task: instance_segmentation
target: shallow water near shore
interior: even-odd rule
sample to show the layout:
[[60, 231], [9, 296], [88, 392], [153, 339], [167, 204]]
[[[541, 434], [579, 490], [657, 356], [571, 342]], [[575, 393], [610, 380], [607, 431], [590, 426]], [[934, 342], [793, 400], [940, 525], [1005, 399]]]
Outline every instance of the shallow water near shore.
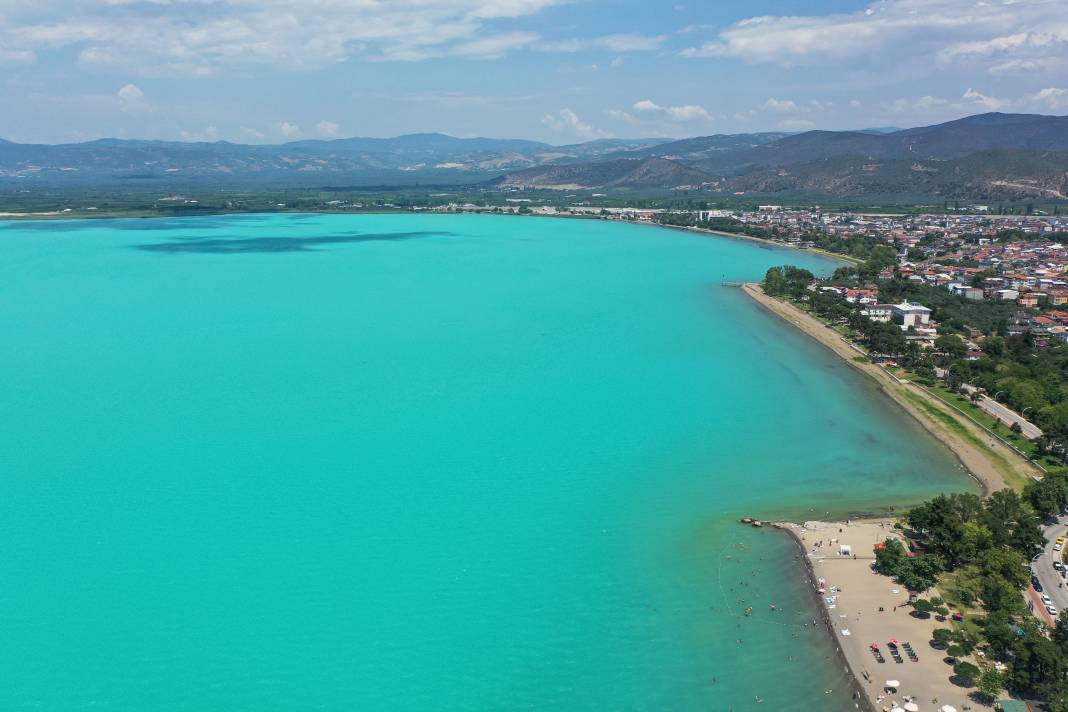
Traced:
[[794, 544], [784, 534], [734, 525], [739, 516], [819, 518], [915, 502], [943, 490], [975, 489], [952, 457], [856, 371], [721, 281], [759, 279], [770, 265], [789, 263], [828, 273], [836, 264], [814, 255], [672, 230], [603, 222], [479, 216], [285, 215], [113, 221], [0, 222], [0, 404], [6, 423], [0, 430], [0, 710], [73, 710], [713, 710], [852, 709], [840, 665], [820, 628]]

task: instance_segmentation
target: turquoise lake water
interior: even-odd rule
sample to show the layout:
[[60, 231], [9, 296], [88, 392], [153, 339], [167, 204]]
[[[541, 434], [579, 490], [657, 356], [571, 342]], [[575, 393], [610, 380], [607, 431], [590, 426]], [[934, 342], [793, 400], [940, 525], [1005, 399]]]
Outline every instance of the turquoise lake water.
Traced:
[[639, 225], [510, 217], [265, 215], [178, 219], [0, 223], [0, 710], [383, 710], [851, 710], [841, 670], [821, 630], [801, 625], [816, 614], [787, 537], [732, 524], [741, 515], [813, 517], [916, 501], [943, 490], [973, 488], [951, 457], [850, 367], [720, 282], [758, 278], [772, 265], [790, 263], [829, 273], [836, 264], [814, 255]]

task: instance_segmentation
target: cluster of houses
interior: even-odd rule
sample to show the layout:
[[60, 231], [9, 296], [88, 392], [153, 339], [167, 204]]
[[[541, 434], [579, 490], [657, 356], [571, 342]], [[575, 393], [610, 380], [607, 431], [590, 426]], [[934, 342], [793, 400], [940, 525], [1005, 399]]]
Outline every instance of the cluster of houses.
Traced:
[[895, 322], [905, 333], [906, 339], [918, 342], [922, 346], [931, 347], [938, 335], [937, 325], [932, 319], [932, 311], [923, 305], [906, 302], [895, 304], [879, 303], [877, 290], [873, 288], [851, 288], [833, 285], [824, 285], [817, 288], [823, 292], [836, 294], [848, 302], [862, 307], [861, 314], [874, 322], [885, 323]]
[[828, 213], [817, 208], [800, 210], [765, 204], [754, 210], [723, 210], [701, 211], [694, 214], [699, 219], [732, 218], [746, 224], [775, 230], [788, 242], [804, 241], [805, 234], [816, 232], [847, 238], [857, 235], [876, 237], [904, 251], [932, 235], [937, 235], [946, 243], [951, 244], [975, 236], [993, 238], [1007, 230], [1019, 231], [1039, 238], [1043, 235], [1068, 231], [1068, 216], [1056, 215], [993, 215], [988, 206], [970, 206], [968, 214], [885, 215], [850, 213]]
[[[826, 214], [819, 210], [791, 210], [776, 206], [761, 206], [755, 211], [700, 211], [694, 215], [699, 219], [732, 218], [747, 224], [776, 229], [782, 240], [803, 247], [810, 246], [803, 237], [818, 232], [846, 237], [865, 235], [881, 239], [899, 251], [898, 273], [907, 280], [945, 289], [963, 298], [977, 301], [990, 300], [1015, 303], [1023, 309], [1068, 308], [1068, 243], [1053, 239], [1068, 231], [1068, 215], [992, 215], [989, 206], [971, 206], [968, 214], [938, 214], [907, 216], [840, 214]], [[1018, 240], [1000, 240], [1007, 230], [1024, 236]], [[1041, 327], [1028, 319], [1029, 330], [1041, 333]], [[879, 278], [888, 279], [895, 275], [893, 270], [886, 270]], [[1022, 317], [1017, 320], [1019, 327], [1025, 321]]]
[[954, 251], [942, 251], [919, 264], [904, 263], [900, 272], [908, 279], [946, 288], [958, 295], [975, 300], [987, 299], [1014, 302], [1025, 308], [1068, 306], [1068, 247], [1058, 242], [1038, 240], [1022, 242], [990, 243], [958, 246]]

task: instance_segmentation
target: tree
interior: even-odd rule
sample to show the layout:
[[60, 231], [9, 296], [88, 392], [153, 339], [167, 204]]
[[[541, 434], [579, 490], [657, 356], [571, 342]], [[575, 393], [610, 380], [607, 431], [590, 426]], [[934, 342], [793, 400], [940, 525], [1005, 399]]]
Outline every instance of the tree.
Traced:
[[1029, 483], [1025, 490], [1025, 496], [1038, 515], [1045, 517], [1050, 516], [1063, 510], [1068, 504], [1068, 472], [1061, 470], [1050, 470], [1041, 481]]
[[925, 599], [919, 599], [912, 603], [912, 606], [920, 618], [930, 618], [932, 613], [936, 609], [932, 602]]
[[976, 625], [971, 622], [965, 622], [954, 626], [951, 630], [951, 641], [962, 650], [961, 655], [969, 655], [977, 648], [981, 641], [980, 633]]
[[987, 527], [977, 521], [972, 520], [965, 523], [963, 529], [959, 550], [960, 561], [967, 563], [976, 563], [982, 554], [993, 546], [993, 536]]
[[897, 576], [901, 584], [911, 591], [923, 592], [931, 588], [937, 583], [938, 577], [945, 569], [945, 561], [943, 557], [932, 553], [928, 553], [908, 558], [903, 563]]
[[876, 570], [883, 575], [892, 576], [896, 576], [903, 562], [908, 558], [904, 547], [898, 539], [888, 538], [883, 543], [883, 547], [876, 550], [875, 554], [876, 564]]
[[995, 545], [1010, 546], [1028, 559], [1045, 543], [1039, 520], [1029, 505], [1019, 494], [1012, 490], [1005, 489], [994, 493], [985, 502], [985, 510], [981, 519], [994, 536]]
[[967, 353], [967, 348], [965, 344], [958, 336], [946, 334], [938, 337], [935, 341], [935, 350], [944, 354], [947, 360], [954, 360], [962, 357]]
[[948, 647], [952, 640], [953, 631], [950, 629], [941, 628], [933, 630], [932, 637], [933, 641], [941, 647]]
[[1068, 620], [1064, 617], [1059, 617], [1051, 634], [1051, 638], [1061, 649], [1068, 656]]
[[1017, 551], [1010, 549], [994, 547], [982, 552], [977, 562], [984, 577], [988, 579], [1001, 578], [1016, 590], [1024, 589], [1029, 583], [1029, 571], [1026, 559]]
[[981, 500], [975, 495], [954, 494], [950, 496], [941, 495], [911, 510], [905, 517], [910, 526], [926, 535], [930, 550], [941, 555], [953, 566], [964, 563], [962, 559], [964, 528], [965, 523], [976, 517], [982, 509]]
[[763, 285], [765, 292], [774, 296], [791, 296], [797, 298], [803, 295], [814, 279], [814, 275], [808, 270], [792, 266], [772, 267], [767, 271]]
[[987, 702], [991, 704], [995, 701], [1004, 688], [1004, 678], [1000, 673], [993, 669], [987, 669], [982, 672], [979, 677], [977, 682], [978, 692]]
[[981, 349], [988, 355], [994, 358], [1002, 357], [1005, 353], [1005, 339], [999, 336], [990, 336], [983, 340], [981, 344]]
[[1034, 694], [1048, 697], [1053, 692], [1065, 684], [1065, 676], [1068, 669], [1068, 660], [1057, 644], [1032, 630], [1023, 641], [1017, 645], [1010, 676], [1011, 686]]
[[979, 668], [972, 663], [962, 662], [955, 665], [953, 668], [954, 673], [965, 686], [974, 686], [976, 680], [980, 674]]

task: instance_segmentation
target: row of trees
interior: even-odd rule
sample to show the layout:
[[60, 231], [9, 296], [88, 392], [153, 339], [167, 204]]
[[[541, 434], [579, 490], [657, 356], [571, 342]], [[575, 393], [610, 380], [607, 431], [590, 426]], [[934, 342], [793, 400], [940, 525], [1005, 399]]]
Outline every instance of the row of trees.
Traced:
[[1068, 345], [1051, 345], [1040, 349], [1031, 334], [1020, 334], [1007, 337], [989, 336], [981, 342], [984, 357], [973, 361], [959, 360], [950, 365], [947, 381], [951, 384], [968, 383], [981, 388], [1037, 424], [1045, 434], [1039, 445], [1041, 450], [1064, 457], [1068, 437]]

